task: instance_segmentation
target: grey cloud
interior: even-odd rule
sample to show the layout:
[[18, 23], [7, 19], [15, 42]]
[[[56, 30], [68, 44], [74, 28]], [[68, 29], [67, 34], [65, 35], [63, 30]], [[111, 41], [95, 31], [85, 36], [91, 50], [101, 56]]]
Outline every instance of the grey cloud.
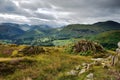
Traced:
[[0, 0], [0, 12], [4, 13], [7, 12], [12, 12], [16, 11], [16, 9], [15, 4], [8, 0]]
[[[41, 24], [46, 23], [56, 25], [75, 23], [93, 23], [98, 21], [107, 20], [114, 20], [120, 22], [120, 18], [119, 20], [120, 14], [120, 0], [0, 0], [0, 13], [2, 13], [18, 15], [26, 17], [29, 21], [30, 19], [30, 24]], [[2, 19], [1, 17], [0, 22]], [[37, 10], [41, 9], [40, 10], [40, 11]], [[5, 18], [4, 21], [6, 20]], [[14, 19], [13, 21], [15, 21]]]

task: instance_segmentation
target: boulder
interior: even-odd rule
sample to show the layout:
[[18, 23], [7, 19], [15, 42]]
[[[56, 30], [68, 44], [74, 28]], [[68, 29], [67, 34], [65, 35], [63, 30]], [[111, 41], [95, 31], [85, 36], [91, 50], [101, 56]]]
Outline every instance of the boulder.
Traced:
[[78, 74], [78, 71], [74, 70], [69, 71], [71, 72], [67, 72], [67, 75], [74, 75], [74, 76]]
[[118, 42], [118, 48], [120, 48], [120, 42]]
[[89, 73], [86, 77], [86, 80], [93, 80], [94, 78], [92, 77], [94, 77], [93, 73]]
[[87, 66], [87, 63], [82, 63], [82, 66]]
[[81, 69], [81, 71], [77, 74], [80, 75], [86, 72], [86, 69]]
[[82, 40], [78, 42], [74, 45], [74, 52], [78, 53], [81, 52], [90, 52], [90, 51], [94, 53], [99, 52], [103, 52], [104, 50], [104, 48], [99, 44], [98, 43], [86, 40]]
[[80, 70], [81, 69], [81, 65], [79, 65], [75, 67], [75, 70]]
[[111, 61], [111, 66], [114, 66], [120, 62], [120, 42], [118, 42], [118, 48], [116, 50], [116, 54], [112, 56]]

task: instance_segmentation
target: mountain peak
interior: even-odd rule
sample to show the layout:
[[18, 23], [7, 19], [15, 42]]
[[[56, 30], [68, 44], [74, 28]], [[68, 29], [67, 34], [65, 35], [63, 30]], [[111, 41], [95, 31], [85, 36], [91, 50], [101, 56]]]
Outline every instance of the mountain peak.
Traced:
[[92, 24], [98, 26], [107, 25], [110, 26], [108, 25], [112, 26], [112, 25], [116, 26], [120, 25], [120, 23], [110, 20], [109, 21], [99, 22]]

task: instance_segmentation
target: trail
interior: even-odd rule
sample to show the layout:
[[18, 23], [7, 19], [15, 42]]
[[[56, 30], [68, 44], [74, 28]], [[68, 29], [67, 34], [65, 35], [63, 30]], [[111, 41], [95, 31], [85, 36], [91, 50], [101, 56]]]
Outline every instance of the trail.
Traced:
[[19, 60], [23, 60], [25, 58], [23, 57], [19, 58], [0, 58], [0, 62], [13, 61]]

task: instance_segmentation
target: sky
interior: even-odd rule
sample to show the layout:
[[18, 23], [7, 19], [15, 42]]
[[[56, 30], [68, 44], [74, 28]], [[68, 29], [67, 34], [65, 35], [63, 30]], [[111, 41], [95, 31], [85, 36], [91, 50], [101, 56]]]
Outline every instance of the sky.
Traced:
[[120, 0], [0, 0], [0, 22], [10, 22], [14, 23], [31, 24], [33, 25], [38, 24], [46, 24], [50, 25], [59, 26], [70, 24], [91, 24], [100, 21], [113, 20], [119, 22], [120, 22]]

